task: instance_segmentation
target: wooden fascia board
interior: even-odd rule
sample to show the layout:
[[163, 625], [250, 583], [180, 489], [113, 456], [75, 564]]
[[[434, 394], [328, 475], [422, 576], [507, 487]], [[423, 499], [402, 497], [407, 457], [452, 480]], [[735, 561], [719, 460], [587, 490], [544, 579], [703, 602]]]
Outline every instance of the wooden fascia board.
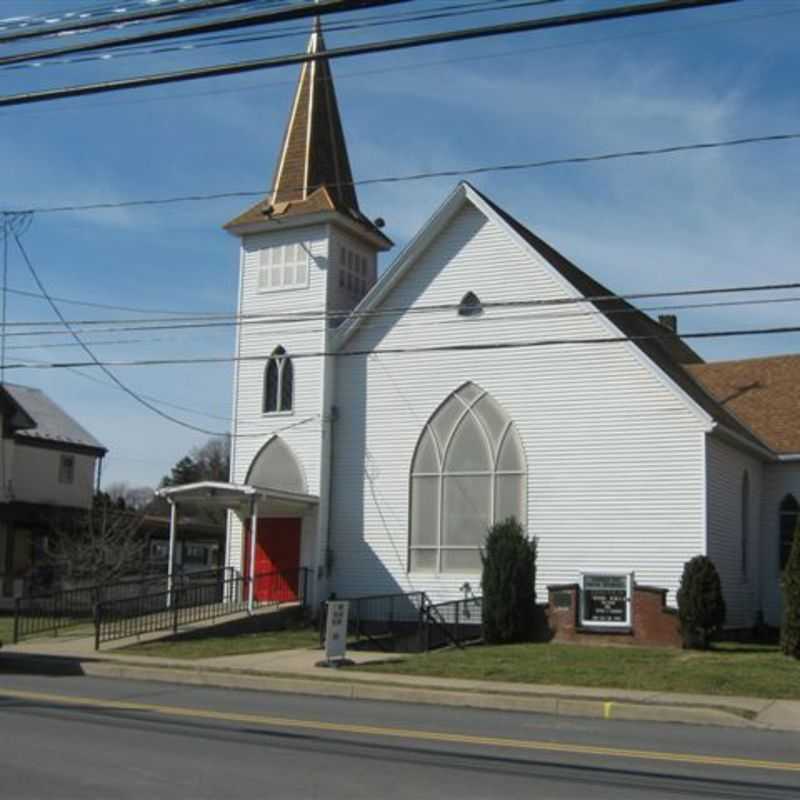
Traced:
[[106, 448], [61, 441], [48, 439], [23, 436], [15, 436], [13, 440], [17, 445], [72, 453], [82, 455], [87, 455], [102, 458], [107, 454], [108, 449]]

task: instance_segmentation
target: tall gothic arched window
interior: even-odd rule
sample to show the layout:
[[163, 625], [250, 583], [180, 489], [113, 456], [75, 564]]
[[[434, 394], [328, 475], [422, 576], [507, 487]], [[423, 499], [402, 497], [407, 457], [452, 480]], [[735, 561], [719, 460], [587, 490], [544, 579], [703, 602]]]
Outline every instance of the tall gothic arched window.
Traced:
[[780, 505], [779, 512], [779, 567], [780, 571], [784, 570], [788, 561], [792, 547], [795, 533], [800, 515], [800, 505], [796, 499], [791, 493], [785, 496]]
[[740, 556], [741, 572], [743, 580], [746, 580], [748, 575], [748, 547], [750, 520], [750, 488], [749, 473], [745, 471], [742, 478], [741, 491], [741, 531]]
[[475, 384], [467, 383], [447, 398], [433, 415], [422, 431], [411, 466], [410, 508], [409, 571], [473, 573], [481, 570], [480, 550], [484, 544], [488, 527], [494, 522], [512, 516], [525, 525], [527, 471], [525, 457], [520, 438], [511, 419], [489, 394]]
[[291, 360], [282, 346], [277, 346], [266, 363], [264, 375], [263, 406], [263, 413], [270, 413], [293, 410], [293, 366]]

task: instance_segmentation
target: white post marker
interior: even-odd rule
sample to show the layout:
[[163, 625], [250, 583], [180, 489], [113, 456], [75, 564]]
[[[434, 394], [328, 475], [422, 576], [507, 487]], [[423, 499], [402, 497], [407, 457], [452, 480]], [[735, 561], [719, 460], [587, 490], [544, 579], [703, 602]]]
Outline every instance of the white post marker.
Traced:
[[351, 663], [346, 657], [347, 624], [349, 601], [327, 601], [326, 633], [325, 638], [325, 660], [320, 665], [334, 667]]

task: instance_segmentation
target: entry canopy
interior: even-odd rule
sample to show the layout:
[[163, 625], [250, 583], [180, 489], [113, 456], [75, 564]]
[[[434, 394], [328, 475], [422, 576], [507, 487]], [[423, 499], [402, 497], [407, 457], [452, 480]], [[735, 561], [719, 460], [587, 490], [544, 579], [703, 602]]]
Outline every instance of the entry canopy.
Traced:
[[251, 513], [255, 503], [261, 511], [297, 513], [308, 510], [319, 504], [319, 498], [313, 495], [276, 488], [262, 488], [244, 484], [204, 481], [184, 485], [160, 488], [156, 491], [157, 495], [176, 505], [190, 505], [230, 509], [244, 518]]

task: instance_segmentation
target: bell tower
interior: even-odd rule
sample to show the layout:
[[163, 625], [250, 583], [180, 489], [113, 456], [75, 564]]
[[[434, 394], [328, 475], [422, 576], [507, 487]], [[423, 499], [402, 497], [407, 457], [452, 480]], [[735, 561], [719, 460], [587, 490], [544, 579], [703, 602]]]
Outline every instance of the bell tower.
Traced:
[[[279, 435], [304, 475], [306, 495], [317, 499], [316, 507], [302, 510], [301, 563], [312, 571], [311, 597], [325, 597], [331, 427], [334, 423], [335, 358], [313, 353], [329, 353], [329, 339], [337, 323], [360, 302], [377, 280], [377, 255], [393, 244], [359, 207], [335, 91], [319, 18], [315, 20], [307, 50], [309, 58], [302, 67], [268, 195], [223, 226], [240, 240], [240, 273], [234, 390], [231, 482], [242, 484], [255, 480], [254, 462], [266, 444]], [[243, 525], [233, 515], [229, 524], [227, 565], [243, 569]], [[266, 514], [282, 517], [295, 512], [277, 505]]]

